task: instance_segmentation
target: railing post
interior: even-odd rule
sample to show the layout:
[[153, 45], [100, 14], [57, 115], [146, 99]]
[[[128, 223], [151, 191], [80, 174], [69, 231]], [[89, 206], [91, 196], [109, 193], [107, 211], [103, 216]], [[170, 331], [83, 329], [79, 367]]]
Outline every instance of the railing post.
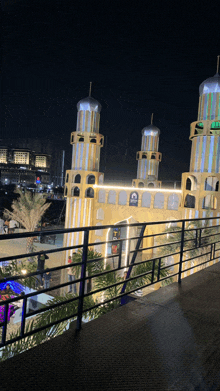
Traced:
[[198, 248], [198, 231], [196, 228], [196, 232], [195, 245], [196, 243], [195, 248]]
[[161, 258], [159, 258], [158, 267], [157, 280], [158, 282], [160, 280], [160, 276], [161, 262]]
[[154, 278], [155, 264], [155, 259], [153, 260], [152, 271], [151, 284], [153, 284]]
[[145, 230], [145, 229], [147, 225], [148, 224], [144, 223], [141, 229], [141, 230], [138, 241], [137, 242], [135, 250], [132, 257], [131, 263], [130, 263], [126, 278], [126, 281], [124, 283], [120, 293], [123, 294], [125, 291], [128, 280], [130, 277], [131, 272], [134, 265], [136, 259], [137, 253], [140, 247], [140, 245], [142, 241]]
[[127, 253], [126, 266], [129, 266], [130, 256], [130, 240], [128, 237], [127, 241], [128, 239], [128, 248]]
[[214, 261], [215, 257], [215, 250], [216, 252], [215, 247], [216, 243], [213, 243], [213, 258], [212, 258]]
[[182, 266], [183, 256], [184, 240], [185, 223], [185, 220], [183, 220], [182, 223], [181, 238], [181, 242], [180, 255], [179, 268], [178, 283], [181, 283], [181, 278]]
[[197, 247], [201, 247], [201, 240], [202, 228], [200, 228], [199, 233], [199, 246]]
[[[118, 264], [118, 268], [122, 267], [121, 266], [121, 262], [122, 252], [122, 241], [120, 241], [119, 244], [119, 255]], [[113, 259], [114, 261], [114, 258]]]
[[2, 344], [5, 345], [6, 338], [7, 328], [8, 313], [9, 305], [7, 302], [5, 305], [4, 303], [5, 308], [4, 309], [4, 318], [3, 323], [2, 338]]
[[80, 283], [79, 296], [78, 312], [77, 321], [77, 325], [76, 330], [80, 330], [81, 328], [82, 319], [82, 315], [84, 299], [85, 280], [86, 276], [86, 268], [88, 249], [88, 243], [89, 235], [89, 231], [88, 229], [84, 231], [84, 238], [83, 247], [82, 260], [81, 275], [81, 279], [82, 279]]
[[22, 338], [24, 335], [25, 327], [26, 315], [27, 301], [27, 297], [24, 297], [23, 301], [22, 312], [21, 326], [21, 330], [20, 335]]

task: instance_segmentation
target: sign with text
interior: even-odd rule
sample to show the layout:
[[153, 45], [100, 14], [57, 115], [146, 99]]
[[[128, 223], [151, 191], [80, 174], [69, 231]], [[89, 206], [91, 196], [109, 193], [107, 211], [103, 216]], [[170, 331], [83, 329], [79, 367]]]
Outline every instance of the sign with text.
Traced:
[[138, 193], [136, 192], [132, 192], [131, 194], [130, 192], [129, 206], [138, 206]]

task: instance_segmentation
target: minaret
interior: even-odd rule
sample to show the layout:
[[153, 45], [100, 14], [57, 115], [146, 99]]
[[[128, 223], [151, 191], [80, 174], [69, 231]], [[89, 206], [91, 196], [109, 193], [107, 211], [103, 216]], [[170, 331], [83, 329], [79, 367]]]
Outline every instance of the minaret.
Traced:
[[212, 210], [211, 215], [216, 215], [220, 209], [220, 195], [219, 191], [220, 171], [220, 86], [219, 63], [219, 55], [217, 61], [217, 72], [214, 76], [207, 79], [199, 86], [199, 99], [198, 116], [197, 121], [191, 123], [190, 138], [192, 142], [190, 166], [190, 172], [182, 174], [183, 205], [185, 208], [184, 217], [202, 217], [206, 215], [207, 210]]
[[160, 130], [153, 124], [153, 113], [151, 119], [151, 124], [148, 126], [142, 129], [142, 136], [141, 151], [137, 152], [136, 158], [138, 161], [137, 175], [137, 179], [133, 180], [132, 185], [135, 187], [143, 188], [144, 187], [161, 187], [161, 183], [158, 179], [158, 175], [159, 163], [161, 161], [162, 155], [158, 150]]
[[[99, 134], [99, 127], [101, 107], [100, 103], [91, 97], [91, 83], [88, 97], [79, 101], [77, 105], [77, 122], [76, 131], [71, 133], [72, 155], [72, 161], [71, 170], [67, 170], [66, 174], [64, 194], [66, 198], [66, 207], [65, 228], [83, 227], [93, 225], [92, 214], [95, 192], [93, 185], [103, 182], [104, 174], [99, 173], [100, 154], [100, 150], [103, 145], [104, 139], [103, 135]], [[82, 244], [82, 233], [65, 234], [64, 246], [72, 246]]]

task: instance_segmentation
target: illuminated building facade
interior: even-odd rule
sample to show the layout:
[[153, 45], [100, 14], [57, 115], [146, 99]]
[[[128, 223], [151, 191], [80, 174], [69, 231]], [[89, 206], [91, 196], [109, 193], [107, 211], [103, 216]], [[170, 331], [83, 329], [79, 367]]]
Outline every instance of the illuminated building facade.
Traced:
[[153, 115], [152, 113], [151, 123], [152, 124], [142, 129], [142, 136], [141, 151], [137, 152], [136, 158], [138, 162], [137, 175], [137, 179], [133, 180], [132, 184], [135, 187], [141, 188], [148, 187], [152, 188], [157, 187], [161, 187], [161, 183], [158, 179], [159, 162], [161, 162], [162, 154], [158, 151], [160, 130], [153, 124]]
[[[220, 216], [220, 194], [219, 189], [220, 167], [220, 77], [218, 71], [215, 76], [204, 81], [200, 87], [199, 109], [197, 121], [191, 124], [192, 152], [191, 153], [190, 172], [182, 175], [182, 190], [162, 188], [158, 176], [159, 163], [161, 159], [161, 154], [158, 150], [160, 130], [153, 123], [142, 130], [142, 136], [141, 151], [137, 152], [138, 165], [137, 170], [137, 178], [133, 180], [131, 187], [115, 186], [104, 185], [104, 174], [99, 172], [99, 163], [100, 149], [103, 145], [103, 136], [99, 134], [99, 127], [101, 104], [90, 96], [77, 104], [78, 111], [76, 132], [71, 133], [71, 144], [73, 145], [72, 168], [66, 172], [66, 178], [64, 194], [67, 200], [65, 228], [92, 226], [97, 226], [97, 230], [92, 232], [88, 242], [95, 243], [119, 238], [124, 239], [122, 253], [122, 265], [127, 266], [129, 262], [128, 255], [135, 245], [134, 241], [129, 244], [129, 237], [137, 236], [138, 232], [133, 228], [118, 229], [116, 224], [161, 221], [167, 221], [167, 227], [171, 220], [206, 216], [207, 210], [211, 209], [211, 215]], [[70, 233], [65, 235], [65, 241], [64, 246], [72, 246], [82, 244], [82, 237], [80, 233], [74, 234]], [[117, 246], [97, 244], [96, 250], [106, 256], [117, 252]], [[143, 247], [151, 247], [156, 242], [155, 237], [144, 239]], [[155, 225], [145, 229], [145, 235], [157, 234]], [[103, 230], [102, 225], [116, 225], [115, 229]], [[169, 258], [166, 263], [173, 264], [173, 259]], [[63, 263], [67, 263], [67, 256]], [[142, 254], [146, 258], [146, 252]]]
[[190, 172], [182, 174], [182, 186], [183, 198], [184, 217], [188, 218], [195, 217], [201, 217], [205, 216], [208, 209], [211, 216], [219, 216], [220, 206], [220, 194], [219, 190], [220, 172], [220, 78], [217, 65], [217, 72], [215, 76], [209, 78], [202, 83], [199, 88], [199, 104], [197, 121], [191, 123], [190, 136], [192, 143], [190, 165]]
[[35, 184], [38, 177], [41, 184], [47, 186], [50, 182], [50, 156], [46, 154], [39, 154], [35, 153], [29, 149], [25, 148], [18, 148], [16, 149], [2, 146], [0, 149], [0, 163], [1, 183], [9, 185], [10, 184], [21, 185], [25, 187]]

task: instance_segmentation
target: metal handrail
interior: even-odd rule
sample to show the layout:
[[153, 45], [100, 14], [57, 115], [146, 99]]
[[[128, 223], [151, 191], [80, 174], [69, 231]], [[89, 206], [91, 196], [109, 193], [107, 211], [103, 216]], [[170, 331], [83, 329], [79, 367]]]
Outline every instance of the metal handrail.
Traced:
[[[203, 229], [207, 229], [219, 228], [219, 225], [203, 227], [186, 228], [186, 223], [196, 221], [217, 220], [217, 217], [207, 218], [164, 221], [143, 223], [123, 224], [118, 224], [117, 228], [122, 227], [134, 227], [141, 228], [140, 235], [132, 237], [113, 240], [89, 243], [89, 235], [90, 231], [97, 230], [97, 226], [55, 230], [51, 231], [41, 231], [40, 234], [43, 236], [54, 234], [67, 233], [84, 232], [83, 244], [73, 246], [59, 247], [59, 248], [16, 255], [0, 258], [0, 262], [18, 259], [34, 257], [40, 254], [50, 254], [62, 251], [67, 251], [75, 249], [82, 249], [82, 261], [80, 262], [49, 268], [48, 271], [64, 270], [70, 267], [81, 267], [81, 276], [74, 281], [74, 284], [80, 283], [79, 294], [59, 303], [55, 303], [27, 314], [27, 302], [28, 298], [57, 289], [66, 287], [73, 284], [72, 281], [62, 283], [57, 285], [24, 295], [22, 298], [23, 302], [21, 325], [21, 332], [20, 336], [10, 340], [6, 341], [7, 323], [9, 304], [18, 301], [21, 297], [15, 297], [4, 301], [0, 301], [0, 305], [4, 305], [4, 319], [0, 326], [3, 326], [2, 339], [1, 347], [5, 346], [42, 330], [60, 323], [66, 320], [77, 317], [77, 330], [81, 330], [82, 318], [84, 313], [115, 300], [118, 300], [138, 290], [173, 277], [178, 275], [178, 283], [181, 284], [182, 273], [194, 269], [200, 265], [204, 265], [211, 261], [218, 259], [216, 252], [220, 250], [216, 245], [220, 240], [210, 243], [204, 243], [204, 239], [212, 237], [216, 239], [220, 232], [209, 235], [202, 236]], [[51, 309], [65, 305], [78, 299], [78, 308], [77, 312], [66, 317], [29, 332], [25, 332], [25, 326], [26, 320], [32, 316], [43, 313]], [[89, 279], [94, 279], [109, 273], [122, 271], [124, 269], [128, 269], [126, 279], [104, 287], [85, 293], [85, 281]], [[90, 296], [121, 285], [122, 285], [121, 293], [112, 298], [96, 304], [89, 308], [84, 309], [84, 298]], [[119, 253], [107, 255], [92, 259], [87, 259], [88, 249], [95, 245], [119, 243]], [[112, 269], [103, 271], [89, 276], [86, 275], [87, 266], [91, 263], [118, 258], [118, 266]], [[182, 237], [179, 240], [168, 243], [158, 244], [156, 246], [140, 247], [143, 239], [153, 237], [166, 235], [169, 234], [178, 234]], [[137, 254], [144, 251], [160, 249], [174, 244], [179, 246], [179, 250], [165, 255], [160, 254], [142, 261], [136, 261]], [[146, 228], [157, 225], [160, 226], [172, 222], [179, 225], [177, 231], [162, 232], [149, 235], [143, 235]], [[128, 245], [127, 260], [129, 264], [121, 266], [122, 258], [122, 242], [137, 240], [135, 250], [131, 250]], [[0, 240], [26, 238], [35, 236], [39, 236], [39, 231], [33, 232], [9, 234], [0, 236]], [[126, 292], [127, 282], [137, 280], [148, 275], [151, 276], [149, 283], [140, 286]], [[152, 269], [137, 276], [131, 276], [132, 268], [141, 264], [152, 262]], [[39, 270], [25, 275], [18, 275], [2, 278], [0, 282], [6, 282], [10, 280], [21, 280], [34, 276], [39, 275]], [[210, 255], [209, 259], [199, 264], [186, 269], [182, 270], [182, 266], [187, 262]], [[184, 254], [203, 248], [211, 246], [211, 250], [203, 254], [184, 259]], [[178, 256], [179, 260], [171, 265], [161, 265], [162, 259], [170, 256]], [[179, 266], [179, 271], [161, 278], [161, 271], [168, 269], [173, 266]], [[195, 231], [195, 237], [191, 239], [185, 238], [185, 233], [190, 231]], [[191, 241], [195, 241], [195, 247], [187, 249], [183, 246]], [[115, 225], [104, 225], [100, 229], [115, 228]], [[158, 262], [158, 266], [157, 275], [155, 275], [155, 263]], [[131, 255], [133, 260], [129, 261]]]

